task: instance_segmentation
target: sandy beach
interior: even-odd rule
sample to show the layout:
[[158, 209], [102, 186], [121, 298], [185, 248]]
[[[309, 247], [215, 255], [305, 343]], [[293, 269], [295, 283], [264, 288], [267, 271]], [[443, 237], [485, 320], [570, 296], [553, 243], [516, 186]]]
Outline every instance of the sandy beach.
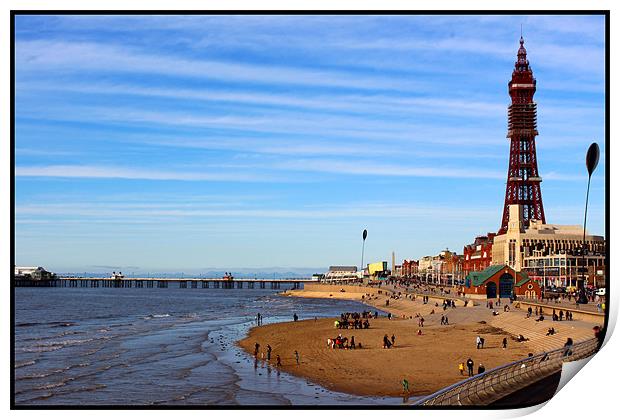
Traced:
[[[426, 395], [466, 378], [459, 373], [458, 365], [471, 357], [475, 364], [475, 372], [481, 362], [487, 370], [527, 356], [531, 350], [529, 342], [518, 343], [510, 334], [479, 319], [481, 312], [469, 307], [460, 307], [443, 311], [441, 306], [435, 307], [434, 302], [424, 305], [420, 301], [391, 300], [389, 308], [385, 306], [385, 295], [366, 303], [395, 314], [391, 321], [384, 317], [372, 319], [370, 329], [335, 329], [334, 324], [335, 319], [301, 319], [296, 322], [279, 323], [252, 328], [247, 337], [238, 343], [244, 349], [253, 355], [255, 343], [260, 343], [259, 358], [265, 358], [267, 343], [273, 348], [270, 364], [275, 365], [276, 355], [280, 355], [282, 360], [281, 370], [304, 377], [329, 389], [357, 395], [378, 396], [403, 396], [402, 379], [407, 378], [411, 395]], [[361, 300], [361, 293], [345, 292], [332, 293], [309, 291], [293, 291], [288, 294], [303, 297]], [[362, 344], [361, 350], [333, 349], [327, 346], [327, 338], [335, 338], [339, 334], [348, 338], [355, 335], [355, 341]], [[385, 334], [395, 337], [395, 346], [389, 349], [382, 348], [382, 341]], [[425, 319], [422, 335], [418, 335], [418, 321], [413, 315], [419, 312]], [[485, 337], [485, 349], [476, 349], [476, 335]], [[439, 319], [443, 313], [449, 317], [451, 325], [440, 325]], [[508, 348], [503, 350], [501, 344], [504, 337], [508, 338]], [[296, 363], [294, 350], [299, 351], [300, 363]]]

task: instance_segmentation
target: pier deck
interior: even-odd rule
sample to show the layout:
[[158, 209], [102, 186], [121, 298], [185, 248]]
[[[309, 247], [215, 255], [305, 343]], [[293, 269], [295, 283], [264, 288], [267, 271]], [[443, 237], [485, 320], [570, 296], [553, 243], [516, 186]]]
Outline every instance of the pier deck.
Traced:
[[78, 287], [97, 288], [101, 287], [108, 288], [187, 288], [196, 289], [200, 288], [231, 289], [281, 289], [300, 289], [304, 283], [314, 283], [318, 281], [308, 278], [264, 279], [239, 279], [227, 280], [219, 278], [124, 278], [120, 279], [104, 278], [59, 277], [54, 279], [35, 281], [36, 280], [14, 278], [14, 287]]

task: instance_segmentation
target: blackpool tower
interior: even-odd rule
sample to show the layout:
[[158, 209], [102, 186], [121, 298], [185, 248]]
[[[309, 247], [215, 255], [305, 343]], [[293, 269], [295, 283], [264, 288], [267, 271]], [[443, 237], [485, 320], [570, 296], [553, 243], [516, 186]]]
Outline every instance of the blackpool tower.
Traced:
[[542, 180], [538, 172], [535, 143], [535, 138], [538, 134], [536, 103], [532, 100], [536, 89], [536, 81], [531, 70], [524, 45], [523, 37], [521, 37], [517, 58], [511, 80], [508, 84], [509, 92], [512, 102], [508, 109], [508, 131], [507, 136], [510, 140], [510, 154], [504, 206], [501, 225], [498, 234], [503, 234], [507, 232], [509, 217], [509, 205], [518, 204], [522, 206], [523, 228], [528, 228], [530, 220], [536, 219], [545, 224], [545, 219], [540, 184]]

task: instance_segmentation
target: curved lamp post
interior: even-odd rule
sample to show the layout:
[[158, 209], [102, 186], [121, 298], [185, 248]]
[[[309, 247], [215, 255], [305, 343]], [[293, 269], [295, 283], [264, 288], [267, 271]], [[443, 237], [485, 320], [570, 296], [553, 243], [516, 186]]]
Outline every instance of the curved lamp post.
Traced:
[[363, 271], [364, 256], [364, 253], [365, 241], [367, 237], [367, 231], [368, 230], [364, 229], [362, 235], [363, 240], [362, 253], [360, 270], [362, 271], [362, 280], [363, 278], [364, 269]]
[[586, 252], [586, 234], [587, 212], [591, 177], [598, 164], [600, 153], [599, 145], [595, 142], [589, 146], [586, 156], [586, 165], [588, 172], [588, 180], [584, 218], [583, 238], [582, 245], [582, 260], [583, 280], [579, 288], [579, 303], [589, 303], [585, 292], [585, 281], [587, 277]]

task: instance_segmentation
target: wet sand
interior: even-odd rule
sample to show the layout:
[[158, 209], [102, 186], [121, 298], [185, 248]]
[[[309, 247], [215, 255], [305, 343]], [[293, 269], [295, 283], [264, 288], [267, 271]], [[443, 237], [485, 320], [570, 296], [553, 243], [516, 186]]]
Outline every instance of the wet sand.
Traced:
[[[306, 378], [331, 390], [366, 396], [403, 396], [402, 379], [408, 379], [410, 396], [427, 395], [466, 378], [459, 373], [458, 365], [469, 357], [473, 359], [476, 373], [479, 363], [483, 363], [487, 370], [526, 357], [531, 350], [527, 343], [517, 343], [510, 335], [479, 320], [480, 312], [461, 307], [444, 312], [433, 304], [423, 305], [419, 299], [415, 302], [402, 300], [391, 302], [389, 307], [385, 307], [385, 296], [368, 303], [383, 310], [388, 310], [398, 317], [391, 320], [381, 317], [371, 320], [371, 329], [335, 329], [334, 324], [335, 318], [281, 323], [252, 328], [247, 337], [238, 343], [244, 349], [253, 355], [255, 342], [260, 344], [259, 358], [266, 358], [266, 347], [269, 343], [273, 349], [270, 363], [275, 366], [276, 355], [281, 355], [283, 371]], [[355, 336], [356, 343], [363, 343], [360, 350], [332, 349], [327, 346], [327, 339], [337, 337], [339, 333], [348, 338]], [[360, 300], [361, 295], [357, 293], [329, 293], [296, 291], [291, 294], [297, 296], [331, 298]], [[381, 348], [384, 334], [395, 335], [395, 346], [389, 349]], [[417, 335], [419, 321], [415, 318], [408, 318], [419, 311], [426, 320], [422, 335]], [[485, 348], [477, 351], [475, 343], [478, 333], [485, 338]], [[447, 314], [453, 324], [448, 326], [440, 325], [441, 314]], [[508, 349], [500, 348], [503, 337], [508, 337]], [[300, 364], [295, 363], [294, 350], [300, 353]], [[430, 316], [433, 309], [438, 313]]]

